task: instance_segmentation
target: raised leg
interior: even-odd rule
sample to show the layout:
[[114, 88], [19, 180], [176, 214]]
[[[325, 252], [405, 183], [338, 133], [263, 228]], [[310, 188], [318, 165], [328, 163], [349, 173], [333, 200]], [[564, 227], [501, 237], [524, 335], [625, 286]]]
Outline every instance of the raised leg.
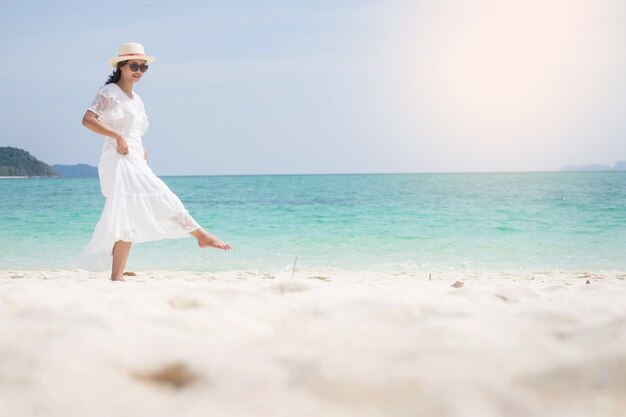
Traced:
[[131, 248], [132, 242], [123, 241], [119, 241], [115, 242], [113, 249], [113, 258], [112, 267], [111, 280], [116, 281], [124, 281], [123, 275], [128, 257]]
[[219, 249], [228, 250], [232, 249], [232, 247], [218, 238], [209, 233], [203, 229], [200, 228], [190, 232], [197, 240], [200, 248], [205, 248], [210, 247]]

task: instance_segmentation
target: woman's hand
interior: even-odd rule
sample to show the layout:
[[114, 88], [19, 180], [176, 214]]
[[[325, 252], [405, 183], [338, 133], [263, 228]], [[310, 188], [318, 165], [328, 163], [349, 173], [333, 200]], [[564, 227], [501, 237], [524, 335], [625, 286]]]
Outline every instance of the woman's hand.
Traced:
[[128, 154], [128, 147], [127, 143], [123, 137], [122, 135], [118, 134], [116, 138], [115, 137], [117, 144], [117, 152], [124, 155]]
[[148, 160], [148, 154], [146, 149], [144, 146], [143, 150], [144, 148], [144, 158], [147, 163]]
[[128, 154], [128, 146], [125, 140], [122, 135], [118, 132], [108, 127], [101, 123], [98, 119], [98, 115], [88, 109], [83, 117], [82, 124], [94, 132], [116, 140], [117, 146], [117, 152], [124, 155]]

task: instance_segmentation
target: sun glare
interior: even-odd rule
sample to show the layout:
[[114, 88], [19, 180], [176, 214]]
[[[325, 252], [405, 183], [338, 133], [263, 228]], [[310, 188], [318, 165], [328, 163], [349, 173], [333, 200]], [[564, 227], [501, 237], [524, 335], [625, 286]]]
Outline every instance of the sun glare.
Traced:
[[[523, 2], [491, 0], [470, 0], [465, 2], [457, 1], [434, 2], [413, 11], [414, 19], [403, 18], [404, 41], [396, 45], [396, 53], [402, 63], [395, 70], [398, 74], [397, 93], [406, 105], [405, 120], [433, 133], [474, 147], [484, 145], [529, 147], [529, 138], [540, 136], [557, 139], [567, 134], [566, 130], [574, 127], [563, 122], [575, 120], [594, 85], [583, 80], [593, 77], [594, 68], [585, 55], [593, 50], [593, 31], [602, 23], [591, 1], [552, 0]], [[527, 141], [519, 145], [520, 137]]]

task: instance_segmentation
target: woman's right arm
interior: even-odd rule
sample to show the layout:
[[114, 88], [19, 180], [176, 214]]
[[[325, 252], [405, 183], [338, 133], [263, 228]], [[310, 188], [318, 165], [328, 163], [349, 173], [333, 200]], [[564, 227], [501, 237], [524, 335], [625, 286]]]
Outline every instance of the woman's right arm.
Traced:
[[125, 140], [122, 135], [118, 132], [108, 127], [98, 120], [98, 116], [92, 111], [88, 110], [83, 117], [82, 124], [89, 129], [96, 133], [115, 139], [117, 144], [117, 151], [122, 154], [128, 154], [128, 146]]

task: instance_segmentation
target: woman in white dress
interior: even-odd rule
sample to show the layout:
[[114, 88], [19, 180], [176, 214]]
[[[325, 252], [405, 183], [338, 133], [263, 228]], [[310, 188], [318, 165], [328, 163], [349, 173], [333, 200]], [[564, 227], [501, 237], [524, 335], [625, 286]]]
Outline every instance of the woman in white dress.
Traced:
[[99, 271], [111, 268], [111, 280], [124, 281], [123, 274], [132, 243], [171, 238], [195, 237], [201, 248], [211, 247], [230, 251], [232, 247], [204, 230], [187, 211], [180, 200], [152, 171], [147, 163], [147, 155], [141, 138], [148, 128], [148, 121], [142, 100], [133, 90], [133, 86], [141, 79], [155, 58], [145, 54], [143, 45], [136, 43], [127, 43], [120, 46], [118, 55], [108, 62], [115, 70], [106, 83], [99, 91], [83, 118], [82, 124], [94, 132], [106, 137], [98, 167], [101, 190], [106, 199], [104, 208], [91, 240], [77, 260], [81, 268]]

